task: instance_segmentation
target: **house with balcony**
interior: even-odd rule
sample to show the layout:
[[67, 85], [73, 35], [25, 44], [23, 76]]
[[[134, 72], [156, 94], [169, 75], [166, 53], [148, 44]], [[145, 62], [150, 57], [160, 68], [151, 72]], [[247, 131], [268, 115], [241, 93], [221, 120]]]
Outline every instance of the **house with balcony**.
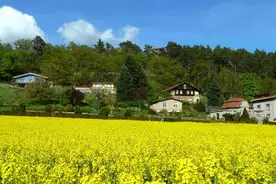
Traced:
[[276, 94], [271, 94], [269, 95], [265, 95], [258, 98], [256, 98], [252, 100], [251, 101], [255, 115], [256, 118], [260, 121], [261, 121], [266, 118], [268, 118], [269, 121], [276, 121]]
[[192, 85], [185, 82], [178, 84], [174, 86], [168, 88], [163, 91], [170, 93], [172, 97], [173, 98], [177, 100], [183, 101], [184, 102], [197, 103], [200, 99], [200, 90]]

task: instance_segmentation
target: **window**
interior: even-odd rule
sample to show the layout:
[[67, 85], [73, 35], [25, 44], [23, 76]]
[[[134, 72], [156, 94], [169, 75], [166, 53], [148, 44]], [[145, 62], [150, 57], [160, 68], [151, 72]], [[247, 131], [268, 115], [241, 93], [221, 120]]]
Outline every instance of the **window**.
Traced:
[[176, 103], [174, 103], [173, 106], [174, 108], [178, 108], [178, 104]]
[[163, 107], [166, 108], [167, 107], [167, 103], [165, 102], [163, 102]]
[[175, 90], [175, 94], [178, 95], [178, 90]]
[[270, 104], [266, 104], [266, 110], [269, 111], [270, 109]]
[[272, 116], [269, 114], [267, 114], [267, 118], [270, 118]]
[[181, 96], [183, 93], [183, 91], [181, 89], [180, 92]]
[[187, 95], [191, 94], [190, 93], [189, 89], [188, 91], [187, 89]]
[[183, 87], [184, 87], [185, 90], [187, 87], [185, 83]]
[[194, 95], [194, 91], [191, 91], [191, 95]]
[[257, 105], [257, 110], [260, 110], [261, 109], [261, 105]]

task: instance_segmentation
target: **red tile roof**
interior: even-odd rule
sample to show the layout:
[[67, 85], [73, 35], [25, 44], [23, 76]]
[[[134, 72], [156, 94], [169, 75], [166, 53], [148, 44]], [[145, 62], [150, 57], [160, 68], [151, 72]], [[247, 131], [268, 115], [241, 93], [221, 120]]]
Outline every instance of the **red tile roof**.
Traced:
[[[224, 103], [222, 107], [220, 108], [223, 109], [229, 109], [240, 108], [241, 103], [244, 101], [246, 101], [245, 99], [241, 98], [232, 98], [230, 99]], [[252, 108], [252, 106], [253, 105], [249, 104], [249, 108]]]
[[227, 101], [229, 102], [238, 102], [247, 101], [245, 99], [241, 98], [232, 98]]

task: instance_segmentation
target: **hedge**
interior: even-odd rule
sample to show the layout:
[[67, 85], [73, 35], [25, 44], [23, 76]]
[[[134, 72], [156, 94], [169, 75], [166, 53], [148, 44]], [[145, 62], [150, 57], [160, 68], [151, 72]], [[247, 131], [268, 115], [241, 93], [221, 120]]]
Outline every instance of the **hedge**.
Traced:
[[[13, 116], [26, 116], [45, 117], [52, 117], [71, 118], [75, 118], [94, 119], [112, 119], [117, 120], [115, 119], [126, 120], [133, 120], [152, 121], [161, 121], [161, 120], [165, 122], [180, 122], [181, 120], [177, 117], [165, 117], [162, 119], [162, 117], [158, 116], [142, 116], [122, 117], [118, 117], [112, 116], [114, 117], [109, 117], [98, 115], [83, 114], [63, 113], [59, 113], [39, 112], [0, 112], [0, 115]], [[190, 120], [191, 121], [190, 122], [209, 123], [213, 122], [215, 121], [205, 120], [198, 120], [200, 121], [194, 120]], [[185, 121], [189, 121], [189, 120], [185, 120]]]

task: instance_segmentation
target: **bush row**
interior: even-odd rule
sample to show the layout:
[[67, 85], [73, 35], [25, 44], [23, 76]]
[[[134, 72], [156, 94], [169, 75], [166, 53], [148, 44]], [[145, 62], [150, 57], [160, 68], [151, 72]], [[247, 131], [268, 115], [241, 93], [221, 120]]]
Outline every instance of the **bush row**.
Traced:
[[71, 104], [65, 106], [57, 105], [36, 105], [26, 106], [26, 104], [22, 104], [18, 105], [6, 106], [1, 107], [0, 111], [13, 112], [27, 112], [25, 111], [46, 112], [50, 113], [53, 112], [75, 112], [76, 114], [89, 113], [94, 113], [95, 115], [95, 110], [87, 106], [82, 107], [78, 106], [73, 107]]
[[[171, 117], [151, 116], [152, 115], [144, 116], [119, 116], [121, 117], [111, 116], [99, 115], [83, 114], [75, 114], [63, 113], [57, 112], [59, 113], [53, 112], [0, 112], [0, 115], [13, 116], [26, 116], [45, 117], [52, 117], [71, 118], [75, 118], [94, 119], [112, 119], [131, 120], [136, 120], [151, 121], [155, 121], [174, 122], [179, 122], [182, 120], [178, 117]], [[187, 121], [203, 123], [208, 123], [213, 122], [215, 121], [205, 120], [184, 120]]]
[[[208, 119], [204, 120], [188, 119], [185, 118], [184, 120], [180, 117], [170, 117], [172, 116], [164, 117], [155, 115], [139, 116], [112, 116], [98, 115], [84, 114], [80, 114], [74, 113], [76, 114], [70, 113], [72, 114], [67, 113], [45, 112], [10, 112], [2, 111], [4, 112], [0, 112], [0, 115], [13, 116], [25, 116], [46, 117], [50, 117], [71, 118], [92, 119], [108, 119], [113, 120], [111, 119], [118, 120], [133, 120], [150, 121], [154, 121], [175, 122], [179, 122], [183, 121], [187, 122], [204, 123], [221, 123], [221, 121], [209, 120]], [[274, 122], [267, 122], [262, 124], [271, 125], [276, 125], [276, 123]], [[223, 123], [232, 123], [230, 124], [237, 123], [242, 123], [240, 122], [232, 122], [226, 121]]]

